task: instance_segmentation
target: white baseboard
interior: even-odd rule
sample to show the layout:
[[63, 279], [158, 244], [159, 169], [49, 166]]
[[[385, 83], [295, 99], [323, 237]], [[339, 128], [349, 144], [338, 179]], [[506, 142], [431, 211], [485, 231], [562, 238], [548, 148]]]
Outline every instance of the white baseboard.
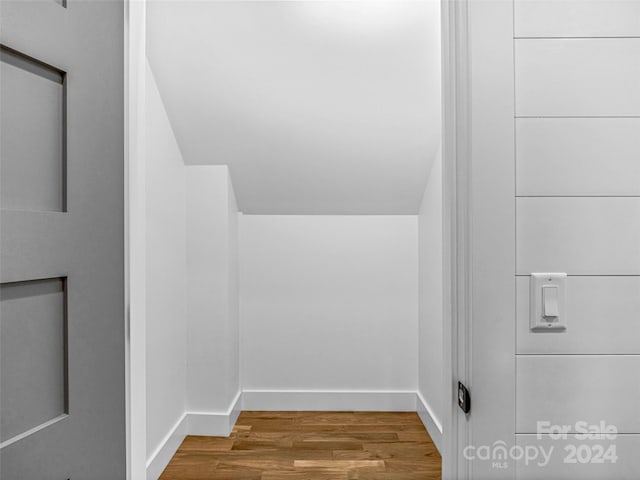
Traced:
[[221, 412], [185, 412], [178, 422], [165, 438], [160, 447], [156, 450], [147, 463], [147, 480], [157, 480], [160, 476], [184, 439], [188, 435], [221, 436], [229, 436], [241, 410], [241, 392], [238, 392], [227, 411]]
[[442, 424], [420, 392], [416, 392], [417, 412], [432, 440], [439, 452], [443, 453], [441, 448], [443, 431]]
[[187, 415], [185, 412], [181, 417], [165, 438], [160, 446], [151, 456], [146, 465], [146, 476], [147, 480], [157, 480], [160, 476], [184, 439], [187, 433]]
[[416, 411], [416, 391], [328, 391], [284, 390], [243, 390], [242, 399], [242, 410], [290, 411], [299, 411], [304, 410], [315, 411]]
[[214, 436], [229, 436], [241, 411], [241, 392], [239, 391], [227, 410], [223, 412], [187, 412], [187, 431], [189, 435]]
[[229, 426], [230, 424], [229, 432], [230, 434], [242, 410], [242, 396], [243, 394], [241, 390], [239, 390], [231, 405], [229, 412]]
[[417, 411], [436, 447], [440, 452], [442, 437], [442, 425], [420, 393], [413, 391], [313, 391], [291, 390], [245, 390], [238, 393], [227, 410], [222, 412], [185, 412], [165, 438], [161, 446], [156, 450], [147, 463], [147, 480], [157, 480], [179, 447], [186, 435], [228, 436], [236, 422], [241, 410], [294, 411], [306, 410], [315, 411]]

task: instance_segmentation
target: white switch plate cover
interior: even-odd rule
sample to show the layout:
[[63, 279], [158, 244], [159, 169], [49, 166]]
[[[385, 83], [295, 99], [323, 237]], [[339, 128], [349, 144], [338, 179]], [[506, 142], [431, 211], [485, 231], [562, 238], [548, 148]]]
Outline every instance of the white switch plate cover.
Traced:
[[[567, 273], [532, 273], [530, 279], [530, 330], [536, 332], [564, 332], [567, 328], [566, 297], [566, 287]], [[559, 317], [550, 319], [543, 316], [543, 286], [556, 286], [558, 289], [558, 305]]]

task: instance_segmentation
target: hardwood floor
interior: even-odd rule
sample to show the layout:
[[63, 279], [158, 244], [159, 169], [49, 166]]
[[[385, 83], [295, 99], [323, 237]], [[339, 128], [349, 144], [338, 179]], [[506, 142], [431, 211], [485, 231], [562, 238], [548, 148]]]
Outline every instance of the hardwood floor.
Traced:
[[258, 412], [246, 411], [241, 413], [230, 437], [213, 437], [187, 436], [159, 480], [198, 480], [213, 479], [270, 480], [428, 480], [441, 479], [441, 458], [416, 413], [394, 412]]

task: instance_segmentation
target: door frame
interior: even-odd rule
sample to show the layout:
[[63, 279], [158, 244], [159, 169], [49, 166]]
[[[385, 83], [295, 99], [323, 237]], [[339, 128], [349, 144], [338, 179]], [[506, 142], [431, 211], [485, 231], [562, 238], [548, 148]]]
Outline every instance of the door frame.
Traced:
[[[513, 462], [501, 470], [481, 461], [466, 460], [464, 453], [467, 446], [481, 447], [501, 440], [510, 445], [515, 441], [515, 204], [514, 78], [513, 0], [442, 0], [444, 214], [445, 278], [444, 332], [445, 356], [445, 388], [449, 401], [445, 401], [443, 468], [443, 479], [469, 479], [474, 478], [513, 479], [515, 474]], [[471, 412], [474, 417], [467, 416], [457, 407], [457, 383], [460, 379], [472, 392]]]
[[[445, 349], [443, 357], [445, 405], [443, 414], [442, 459], [442, 479], [461, 480], [470, 478], [470, 466], [461, 453], [470, 440], [470, 426], [457, 404], [457, 381], [468, 382], [470, 369], [471, 301], [471, 215], [470, 200], [471, 182], [469, 106], [468, 0], [441, 0], [442, 108], [443, 200], [443, 338]], [[125, 238], [126, 390], [127, 480], [146, 480], [146, 345], [145, 220], [146, 216], [145, 193], [145, 126], [146, 0], [125, 0]]]
[[443, 303], [444, 381], [443, 390], [445, 394], [443, 426], [442, 479], [461, 480], [470, 478], [470, 466], [463, 454], [463, 450], [470, 440], [470, 425], [457, 403], [457, 384], [459, 380], [469, 386], [470, 369], [471, 309], [471, 213], [470, 110], [468, 31], [468, 0], [441, 0], [442, 78], [442, 134], [443, 168]]
[[125, 163], [125, 227], [124, 231], [125, 257], [125, 309], [126, 427], [127, 480], [146, 480], [147, 445], [146, 438], [146, 258], [145, 250], [146, 238], [146, 166], [145, 162], [146, 142], [145, 120], [146, 50], [146, 0], [124, 0], [125, 30], [124, 54], [125, 70]]

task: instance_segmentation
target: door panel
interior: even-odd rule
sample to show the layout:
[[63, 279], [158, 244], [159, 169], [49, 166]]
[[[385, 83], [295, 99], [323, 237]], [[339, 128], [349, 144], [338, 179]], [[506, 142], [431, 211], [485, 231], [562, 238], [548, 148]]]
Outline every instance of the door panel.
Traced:
[[0, 52], [1, 67], [0, 71], [2, 95], [2, 108], [0, 115], [3, 133], [0, 154], [3, 160], [1, 164], [1, 200], [4, 209], [43, 211], [65, 211], [65, 116], [64, 73], [4, 47]]
[[1, 308], [0, 337], [0, 363], [2, 379], [0, 423], [1, 442], [11, 442], [31, 430], [42, 426], [67, 413], [66, 356], [66, 281], [60, 278], [33, 281], [6, 283], [0, 287]]
[[1, 120], [1, 221], [0, 276], [1, 286], [0, 353], [1, 426], [0, 475], [3, 480], [125, 479], [124, 276], [123, 229], [124, 197], [123, 3], [114, 1], [40, 1], [2, 2], [1, 30], [2, 57]]

